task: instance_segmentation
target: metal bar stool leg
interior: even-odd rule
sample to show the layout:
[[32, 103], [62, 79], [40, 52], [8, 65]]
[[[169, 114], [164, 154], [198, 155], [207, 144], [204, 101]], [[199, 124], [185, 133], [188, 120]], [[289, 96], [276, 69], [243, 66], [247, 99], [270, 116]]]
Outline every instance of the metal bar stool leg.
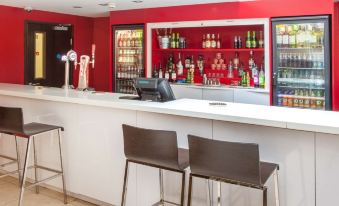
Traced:
[[207, 204], [210, 206], [212, 206], [212, 199], [211, 195], [210, 180], [208, 179], [206, 179], [206, 184], [207, 198]]
[[267, 206], [267, 189], [268, 188], [264, 187], [263, 192], [263, 206]]
[[31, 142], [31, 138], [29, 138], [27, 139], [27, 143], [26, 152], [25, 161], [24, 165], [22, 178], [20, 186], [21, 186], [19, 200], [19, 204], [17, 205], [21, 206], [23, 201], [23, 197], [25, 188], [25, 183], [27, 175], [27, 171], [28, 167], [29, 158]]
[[62, 175], [63, 192], [64, 194], [64, 204], [67, 204], [68, 202], [67, 197], [67, 193], [65, 180], [64, 171], [63, 163], [62, 148], [62, 138], [61, 129], [58, 129], [58, 133], [59, 145], [60, 163]]
[[275, 196], [276, 206], [280, 206], [279, 190], [279, 186], [278, 175], [278, 170], [275, 170], [274, 176], [275, 186]]
[[193, 182], [193, 179], [192, 174], [190, 174], [189, 181], [189, 186], [188, 197], [188, 201], [187, 206], [191, 206], [191, 201], [193, 189], [192, 191]]
[[160, 191], [160, 202], [158, 203], [163, 204], [164, 204], [164, 190], [163, 175], [163, 170], [161, 169], [159, 169], [159, 175]]
[[20, 159], [21, 161], [19, 150], [20, 152], [19, 148], [17, 136], [15, 136], [16, 151], [17, 161], [18, 172], [19, 180], [19, 187], [20, 187], [22, 179], [21, 167], [21, 163]]
[[[36, 166], [38, 165], [37, 160], [37, 154], [36, 149], [35, 136], [32, 137], [33, 141], [33, 145], [34, 159], [34, 168], [35, 178], [35, 182], [36, 184], [39, 180], [38, 179], [38, 168]], [[37, 184], [35, 187], [36, 194], [39, 194], [39, 187]]]
[[184, 206], [185, 189], [186, 174], [185, 169], [182, 174], [182, 181], [181, 196], [181, 206]]
[[122, 198], [121, 202], [121, 206], [125, 206], [126, 200], [127, 189], [128, 181], [129, 166], [129, 162], [130, 161], [126, 160], [125, 167], [124, 181], [123, 188]]
[[221, 188], [221, 184], [220, 180], [217, 184], [218, 190], [217, 188], [218, 192], [218, 204], [216, 205], [221, 206], [222, 204], [222, 200], [221, 202], [222, 195]]

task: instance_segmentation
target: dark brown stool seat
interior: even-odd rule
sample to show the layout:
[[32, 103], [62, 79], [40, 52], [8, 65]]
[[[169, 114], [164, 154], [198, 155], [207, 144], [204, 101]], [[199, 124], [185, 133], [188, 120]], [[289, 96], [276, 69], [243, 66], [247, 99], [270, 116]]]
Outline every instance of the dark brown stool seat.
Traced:
[[[165, 131], [145, 129], [124, 125], [123, 124], [124, 144], [124, 150], [126, 158], [125, 174], [121, 205], [124, 206], [126, 202], [126, 198], [128, 178], [128, 171], [129, 163], [135, 163], [157, 168], [159, 169], [160, 195], [160, 201], [153, 205], [162, 205], [165, 203], [184, 206], [185, 173], [185, 169], [189, 166], [189, 151], [186, 149], [178, 148], [177, 143], [177, 136], [175, 131]], [[168, 201], [164, 199], [163, 178], [162, 170], [166, 170], [180, 173], [182, 174], [181, 195], [180, 204]]]
[[275, 185], [276, 205], [279, 206], [278, 181], [277, 172], [279, 169], [279, 165], [277, 164], [260, 161], [259, 152], [259, 146], [256, 144], [240, 143], [212, 140], [191, 135], [188, 136], [189, 144], [189, 154], [191, 173], [189, 183], [189, 189], [188, 206], [191, 206], [192, 186], [193, 182], [192, 181], [193, 177], [203, 178], [204, 179], [217, 181], [219, 184], [218, 206], [221, 202], [221, 182], [226, 183], [239, 185], [252, 188], [263, 190], [263, 205], [267, 206], [267, 189], [265, 185], [270, 177], [274, 174], [275, 180]]
[[28, 123], [30, 124], [25, 124], [24, 127], [23, 134], [16, 134], [17, 136], [26, 137], [30, 137], [35, 135], [40, 134], [47, 132], [49, 132], [55, 130], [61, 129], [61, 131], [64, 131], [63, 127], [51, 125], [44, 124], [38, 123]]
[[[25, 189], [35, 187], [37, 193], [39, 193], [39, 185], [47, 181], [60, 177], [62, 178], [64, 197], [64, 203], [67, 204], [67, 198], [65, 181], [63, 167], [63, 163], [61, 141], [61, 131], [64, 131], [64, 128], [60, 126], [51, 125], [39, 123], [34, 123], [24, 124], [23, 117], [23, 113], [21, 108], [16, 108], [0, 107], [0, 133], [4, 133], [15, 137], [16, 143], [18, 170], [13, 172], [10, 172], [4, 175], [0, 176], [0, 178], [16, 172], [19, 174], [20, 188], [19, 206], [21, 206], [23, 202], [23, 197]], [[38, 164], [36, 147], [35, 138], [41, 134], [47, 132], [51, 132], [54, 131], [58, 131], [59, 147], [60, 164], [60, 169], [47, 168]], [[18, 153], [18, 148], [17, 137], [21, 137], [27, 139], [26, 155], [25, 156], [24, 168], [21, 170], [20, 163], [20, 159]], [[35, 182], [29, 186], [25, 186], [26, 182], [27, 172], [28, 169], [34, 169], [35, 173]], [[56, 174], [43, 180], [38, 180], [38, 169], [45, 170], [51, 172]], [[30, 149], [32, 143], [33, 143], [34, 165], [32, 166], [28, 166], [29, 159]]]

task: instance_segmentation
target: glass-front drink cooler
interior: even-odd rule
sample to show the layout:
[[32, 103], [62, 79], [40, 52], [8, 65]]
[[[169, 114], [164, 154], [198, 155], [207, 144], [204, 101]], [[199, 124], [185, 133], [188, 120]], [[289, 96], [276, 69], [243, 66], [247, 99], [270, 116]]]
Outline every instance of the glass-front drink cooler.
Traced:
[[321, 16], [315, 17], [284, 18], [276, 18], [272, 20], [273, 36], [273, 105], [277, 106], [323, 110], [331, 110], [331, 57], [329, 31], [329, 16]]
[[113, 45], [114, 63], [113, 61], [114, 81], [114, 91], [118, 93], [132, 94], [136, 92], [133, 86], [134, 80], [136, 78], [145, 76], [144, 63], [144, 25], [123, 25], [121, 26], [113, 26], [113, 38], [114, 40]]

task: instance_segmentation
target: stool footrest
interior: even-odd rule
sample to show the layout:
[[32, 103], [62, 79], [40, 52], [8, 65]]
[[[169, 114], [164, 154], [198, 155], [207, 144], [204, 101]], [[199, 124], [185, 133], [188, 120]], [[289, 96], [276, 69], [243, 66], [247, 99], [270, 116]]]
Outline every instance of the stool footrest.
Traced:
[[0, 158], [6, 159], [14, 161], [17, 161], [17, 159], [15, 158], [4, 155], [0, 155]]
[[181, 204], [176, 203], [169, 201], [163, 200], [161, 201], [160, 201], [156, 203], [155, 203], [151, 206], [164, 206], [165, 204], [166, 203], [172, 205], [180, 206]]
[[13, 160], [11, 161], [0, 165], [1, 168], [2, 166], [2, 168], [7, 166], [10, 165], [17, 163], [17, 160]]
[[15, 171], [8, 172], [2, 175], [0, 175], [0, 179], [11, 175], [14, 174], [19, 173], [19, 170], [15, 170]]
[[61, 175], [62, 171], [53, 169], [38, 165], [36, 165], [34, 166], [33, 167], [44, 170], [56, 173], [60, 173]]
[[62, 175], [61, 173], [59, 174], [57, 174], [45, 179], [34, 183], [30, 185], [25, 187], [25, 189], [31, 188], [38, 185], [42, 184], [42, 183], [56, 178]]

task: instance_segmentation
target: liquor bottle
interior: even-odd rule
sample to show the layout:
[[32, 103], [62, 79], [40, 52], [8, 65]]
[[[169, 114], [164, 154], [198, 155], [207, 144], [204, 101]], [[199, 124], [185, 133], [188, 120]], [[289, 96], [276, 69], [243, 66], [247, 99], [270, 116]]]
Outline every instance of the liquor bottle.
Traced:
[[288, 38], [289, 44], [289, 48], [295, 48], [297, 47], [296, 40], [296, 33], [294, 29], [294, 26], [288, 26], [288, 30], [289, 40]]
[[241, 36], [238, 36], [238, 49], [241, 49], [242, 47], [242, 41]]
[[259, 73], [258, 69], [256, 65], [254, 65], [252, 71], [252, 76], [254, 84], [254, 87], [259, 88]]
[[263, 35], [263, 31], [260, 31], [259, 34], [259, 41], [258, 42], [259, 48], [264, 48], [264, 42]]
[[221, 47], [221, 43], [220, 34], [218, 33], [217, 37], [216, 48], [220, 49]]
[[246, 75], [246, 87], [250, 87], [251, 80], [249, 72], [247, 72]]
[[158, 73], [156, 64], [155, 63], [153, 70], [153, 78], [159, 78], [159, 73]]
[[283, 39], [284, 27], [282, 25], [278, 25], [280, 26], [277, 26], [277, 35], [276, 33], [277, 37], [276, 35], [277, 46], [278, 48], [282, 48], [283, 43]]
[[200, 75], [203, 76], [204, 72], [204, 57], [201, 55], [198, 56], [197, 65], [199, 69]]
[[246, 41], [246, 48], [252, 48], [251, 36], [250, 31], [248, 31]]
[[172, 49], [175, 49], [176, 47], [176, 37], [174, 31], [172, 34], [171, 40], [171, 44], [170, 44]]
[[179, 41], [180, 37], [179, 33], [177, 33], [176, 40], [175, 44], [176, 42], [176, 46], [174, 47], [179, 48]]
[[183, 75], [183, 66], [181, 58], [181, 53], [179, 53], [178, 56], [179, 57], [178, 60], [176, 67], [177, 65], [177, 71], [178, 75]]
[[234, 38], [234, 49], [239, 49], [239, 43], [238, 38], [236, 35]]
[[188, 55], [185, 60], [185, 69], [190, 69], [191, 61], [191, 59]]
[[127, 47], [127, 38], [126, 34], [123, 34], [123, 38], [122, 41], [123, 47]]
[[175, 69], [172, 69], [171, 78], [171, 82], [176, 82], [177, 77], [177, 73], [176, 73]]
[[253, 33], [251, 45], [252, 48], [257, 48], [257, 42], [256, 33], [254, 30]]
[[202, 48], [205, 49], [206, 47], [206, 41], [205, 34], [203, 35], [202, 44]]
[[190, 67], [189, 71], [190, 75], [190, 83], [194, 83], [194, 75], [195, 67], [194, 58], [192, 54]]
[[240, 61], [239, 57], [239, 53], [237, 52], [235, 52], [235, 56], [233, 60], [234, 69], [237, 70], [239, 67]]
[[241, 84], [244, 88], [245, 87], [247, 86], [247, 71], [244, 71], [242, 75]]
[[131, 33], [128, 33], [127, 38], [126, 46], [129, 47], [131, 47]]
[[212, 34], [211, 39], [212, 37], [211, 44], [211, 48], [215, 49], [217, 46], [217, 44], [215, 38], [215, 34]]
[[160, 62], [159, 69], [159, 78], [162, 78], [160, 79], [165, 78], [163, 76], [163, 72], [162, 65]]
[[170, 74], [168, 68], [167, 68], [165, 72], [165, 77], [164, 78], [168, 80], [170, 80]]
[[253, 67], [255, 63], [254, 58], [254, 54], [253, 50], [250, 51], [249, 64], [249, 69], [251, 70]]
[[118, 47], [122, 47], [123, 45], [122, 38], [122, 34], [119, 34], [118, 41]]
[[299, 48], [303, 48], [305, 45], [305, 35], [304, 26], [303, 28], [300, 24], [299, 29], [296, 35], [297, 47]]
[[289, 46], [289, 38], [288, 27], [286, 26], [284, 26], [284, 33], [282, 35], [282, 47], [284, 48], [288, 48]]
[[234, 78], [233, 68], [233, 64], [231, 60], [230, 61], [228, 65], [228, 69], [227, 78]]
[[307, 48], [311, 48], [312, 34], [312, 26], [310, 25], [306, 25], [305, 28], [305, 47]]
[[241, 79], [244, 72], [244, 67], [242, 63], [241, 64], [239, 68], [238, 75], [239, 79], [240, 77]]
[[207, 34], [206, 37], [206, 49], [210, 49], [211, 47], [211, 43], [210, 34]]
[[259, 87], [261, 88], [265, 88], [265, 77], [264, 66], [262, 65], [259, 72]]

